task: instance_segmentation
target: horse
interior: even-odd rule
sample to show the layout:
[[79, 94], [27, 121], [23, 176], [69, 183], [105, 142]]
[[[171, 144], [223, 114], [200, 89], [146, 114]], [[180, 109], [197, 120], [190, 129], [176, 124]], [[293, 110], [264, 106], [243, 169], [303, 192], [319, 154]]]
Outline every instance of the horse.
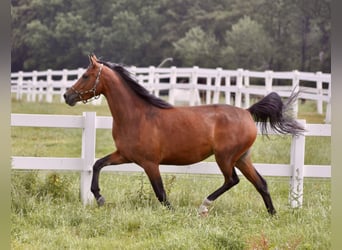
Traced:
[[257, 136], [257, 128], [256, 123], [262, 122], [261, 128], [262, 134], [266, 134], [270, 129], [282, 134], [298, 135], [304, 131], [303, 127], [287, 112], [297, 97], [297, 93], [292, 93], [287, 102], [283, 103], [278, 93], [272, 92], [247, 109], [224, 104], [219, 104], [196, 106], [174, 106], [151, 94], [135, 80], [128, 70], [122, 65], [100, 60], [93, 53], [89, 58], [89, 66], [75, 84], [65, 92], [64, 97], [66, 104], [73, 106], [78, 102], [86, 103], [102, 94], [106, 97], [113, 120], [112, 135], [116, 147], [115, 151], [96, 161], [93, 167], [91, 190], [99, 206], [105, 205], [105, 198], [100, 194], [99, 181], [100, 170], [106, 166], [127, 163], [135, 163], [143, 168], [160, 203], [169, 208], [173, 208], [167, 197], [159, 169], [159, 164], [172, 165], [183, 165], [192, 164], [203, 160], [213, 155], [224, 177], [224, 184], [204, 199], [198, 210], [199, 214], [206, 216], [211, 203], [239, 182], [239, 178], [236, 172], [236, 167], [251, 182], [262, 197], [268, 213], [272, 215], [276, 213], [268, 188], [266, 180], [259, 174], [253, 165], [251, 158], [250, 149]]

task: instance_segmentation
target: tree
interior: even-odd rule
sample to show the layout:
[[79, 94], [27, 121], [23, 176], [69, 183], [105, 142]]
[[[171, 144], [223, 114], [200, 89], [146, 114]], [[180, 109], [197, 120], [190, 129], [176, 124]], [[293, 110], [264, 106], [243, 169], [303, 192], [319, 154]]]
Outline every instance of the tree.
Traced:
[[[330, 6], [331, 0], [264, 0], [259, 9], [254, 15], [255, 19], [262, 25], [272, 41], [271, 42], [273, 50], [270, 66], [273, 70], [288, 70], [297, 69], [305, 71], [312, 71], [321, 70], [326, 72], [330, 72]], [[320, 63], [316, 63], [320, 60], [320, 54], [322, 60]]]
[[106, 33], [102, 33], [101, 38], [101, 46], [99, 49], [111, 56], [114, 60], [126, 63], [133, 64], [136, 60], [135, 54], [138, 53], [142, 45], [148, 43], [152, 37], [148, 33], [144, 31], [138, 16], [132, 12], [126, 11], [122, 11], [112, 18], [111, 28]]
[[241, 67], [253, 69], [291, 70], [296, 69], [311, 71], [321, 70], [330, 73], [330, 0], [214, 0], [210, 1], [200, 0], [148, 0], [144, 1], [126, 0], [109, 1], [75, 0], [12, 0], [12, 71], [43, 69], [51, 68], [56, 69], [86, 66], [85, 54], [93, 52], [107, 60], [140, 66], [157, 65], [166, 57], [173, 57], [176, 66], [191, 66], [195, 64], [204, 67], [218, 67], [231, 68]]
[[54, 37], [53, 32], [48, 26], [42, 23], [38, 20], [34, 20], [27, 24], [27, 34], [24, 39], [25, 43], [29, 49], [27, 52], [28, 56], [24, 62], [24, 67], [30, 69], [37, 69], [42, 70], [47, 67], [49, 68], [55, 65], [55, 62], [51, 60], [51, 54], [53, 54], [57, 51], [53, 49], [56, 44]]
[[187, 32], [185, 36], [173, 44], [176, 52], [178, 56], [182, 61], [184, 66], [192, 66], [194, 65], [204, 67], [210, 67], [217, 59], [217, 51], [218, 43], [215, 38], [212, 34], [207, 34], [199, 27], [194, 27]]
[[235, 68], [240, 67], [255, 70], [264, 70], [269, 68], [269, 63], [272, 47], [271, 49], [270, 40], [268, 36], [261, 25], [246, 15], [245, 17], [241, 18], [237, 23], [233, 25], [231, 30], [227, 31], [225, 36], [227, 47], [223, 49], [223, 53], [224, 57], [223, 62], [225, 62], [225, 67], [231, 68]]

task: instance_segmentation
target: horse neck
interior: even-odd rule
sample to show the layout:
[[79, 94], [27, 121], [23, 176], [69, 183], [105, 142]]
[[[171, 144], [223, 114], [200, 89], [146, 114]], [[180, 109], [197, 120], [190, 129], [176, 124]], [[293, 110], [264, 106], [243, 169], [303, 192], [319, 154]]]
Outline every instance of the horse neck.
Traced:
[[142, 115], [147, 108], [147, 104], [130, 89], [122, 79], [122, 78], [113, 72], [113, 74], [103, 80], [106, 80], [105, 89], [103, 92], [104, 96], [106, 97], [109, 108], [114, 119], [117, 124], [121, 123], [125, 123], [126, 126], [128, 122], [135, 123], [138, 118]]

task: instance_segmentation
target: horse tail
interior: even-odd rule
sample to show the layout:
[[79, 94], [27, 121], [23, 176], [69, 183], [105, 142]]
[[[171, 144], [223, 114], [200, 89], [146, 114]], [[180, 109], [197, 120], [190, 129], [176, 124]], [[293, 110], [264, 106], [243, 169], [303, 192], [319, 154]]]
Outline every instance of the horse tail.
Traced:
[[301, 134], [306, 130], [291, 116], [292, 106], [293, 102], [297, 99], [299, 92], [292, 92], [286, 103], [283, 103], [280, 96], [276, 92], [272, 92], [259, 101], [247, 109], [251, 114], [256, 122], [261, 122], [261, 131], [262, 135], [267, 134], [269, 127], [270, 129], [281, 134], [288, 134], [297, 135]]

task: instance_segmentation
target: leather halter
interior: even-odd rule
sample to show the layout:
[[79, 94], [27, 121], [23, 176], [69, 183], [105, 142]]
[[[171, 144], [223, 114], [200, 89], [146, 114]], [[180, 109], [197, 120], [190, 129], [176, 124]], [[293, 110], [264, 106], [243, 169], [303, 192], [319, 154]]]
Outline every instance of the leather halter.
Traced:
[[[99, 82], [99, 81], [103, 66], [103, 64], [100, 64], [100, 68], [98, 73], [97, 74], [95, 82], [93, 86], [90, 90], [82, 91], [77, 91], [72, 85], [71, 89], [78, 95], [80, 99], [84, 104], [90, 101], [98, 99], [100, 97], [100, 93], [99, 95], [96, 95], [96, 89]], [[87, 99], [83, 99], [83, 95], [87, 94], [89, 93], [93, 93], [93, 96]]]

